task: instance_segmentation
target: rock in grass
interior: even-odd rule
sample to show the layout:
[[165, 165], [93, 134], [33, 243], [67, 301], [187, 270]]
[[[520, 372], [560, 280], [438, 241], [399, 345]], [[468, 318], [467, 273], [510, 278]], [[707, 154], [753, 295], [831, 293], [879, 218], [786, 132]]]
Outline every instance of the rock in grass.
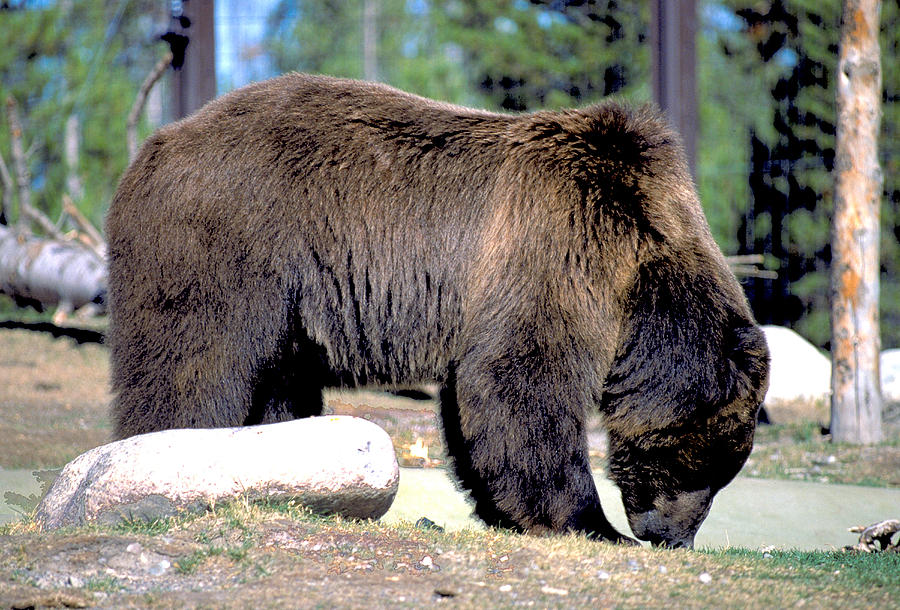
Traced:
[[38, 507], [36, 518], [47, 529], [90, 522], [111, 523], [134, 519], [153, 520], [186, 511], [202, 511], [212, 504], [234, 498], [265, 499], [294, 499], [318, 512], [336, 514], [354, 518], [378, 518], [388, 510], [396, 494], [399, 481], [399, 469], [392, 443], [385, 430], [367, 420], [346, 416], [324, 416], [274, 424], [238, 428], [166, 430], [133, 437], [92, 449], [67, 464]]

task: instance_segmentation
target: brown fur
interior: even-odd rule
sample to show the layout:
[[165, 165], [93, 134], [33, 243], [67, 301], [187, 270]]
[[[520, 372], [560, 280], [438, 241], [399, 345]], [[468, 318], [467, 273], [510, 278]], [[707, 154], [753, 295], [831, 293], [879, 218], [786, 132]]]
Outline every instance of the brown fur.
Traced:
[[[645, 514], [659, 497], [724, 485], [745, 460], [767, 376], [766, 347], [740, 289], [710, 236], [676, 137], [653, 109], [631, 110], [612, 102], [579, 110], [508, 116], [441, 104], [375, 84], [292, 74], [237, 90], [150, 137], [120, 184], [107, 219], [115, 430], [120, 437], [166, 428], [246, 425], [318, 414], [323, 386], [396, 385], [439, 380], [445, 433], [457, 472], [486, 522], [529, 530], [582, 531], [610, 539], [622, 539], [604, 518], [587, 461], [584, 421], [589, 409], [600, 407], [612, 436], [612, 469], [631, 515]], [[676, 502], [678, 518], [652, 513], [644, 537], [674, 544], [687, 541], [690, 501]]]

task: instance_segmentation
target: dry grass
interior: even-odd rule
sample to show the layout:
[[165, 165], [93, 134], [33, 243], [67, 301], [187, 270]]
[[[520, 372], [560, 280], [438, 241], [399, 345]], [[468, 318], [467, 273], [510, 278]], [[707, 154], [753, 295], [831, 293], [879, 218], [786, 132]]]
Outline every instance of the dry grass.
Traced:
[[[89, 528], [54, 534], [39, 533], [23, 525], [6, 528], [6, 542], [0, 546], [0, 600], [26, 605], [50, 599], [67, 599], [110, 607], [339, 607], [368, 608], [419, 607], [436, 603], [452, 607], [756, 607], [803, 606], [845, 608], [892, 607], [900, 590], [896, 575], [900, 569], [900, 554], [803, 553], [742, 551], [692, 552], [619, 547], [574, 536], [538, 538], [494, 530], [453, 533], [313, 516], [296, 506], [234, 502], [202, 516], [168, 520], [154, 524], [133, 524], [112, 529]], [[160, 560], [169, 564], [161, 574], [149, 573]]]
[[70, 340], [52, 338], [48, 335], [21, 330], [0, 332], [0, 468], [38, 468], [59, 467], [83, 452], [110, 440], [110, 429], [107, 411], [110, 397], [108, 390], [108, 356], [105, 348], [98, 345], [85, 345], [78, 347]]

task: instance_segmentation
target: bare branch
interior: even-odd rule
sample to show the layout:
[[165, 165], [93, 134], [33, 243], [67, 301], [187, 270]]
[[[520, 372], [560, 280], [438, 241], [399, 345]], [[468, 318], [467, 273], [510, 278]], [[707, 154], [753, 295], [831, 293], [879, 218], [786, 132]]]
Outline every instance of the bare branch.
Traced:
[[738, 255], [726, 256], [726, 261], [731, 265], [762, 265], [766, 258], [760, 254], [748, 254], [746, 255]]
[[749, 277], [754, 277], [764, 279], [778, 279], [778, 272], [758, 268], [758, 267], [747, 265], [734, 265], [730, 267], [732, 271], [736, 276]]
[[777, 272], [759, 268], [764, 263], [765, 259], [763, 255], [754, 254], [748, 255], [735, 255], [725, 257], [727, 262], [733, 273], [737, 276], [750, 277], [754, 277], [766, 279], [777, 279], [778, 275]]
[[66, 187], [69, 194], [76, 199], [80, 199], [83, 194], [83, 189], [81, 180], [78, 174], [79, 156], [79, 123], [78, 118], [74, 113], [67, 118], [65, 129], [64, 150], [65, 165], [67, 170]]
[[145, 79], [142, 84], [128, 116], [126, 126], [126, 131], [129, 160], [133, 159], [136, 154], [138, 149], [137, 130], [137, 124], [146, 103], [147, 98], [154, 85], [162, 76], [172, 61], [173, 56], [170, 51], [162, 58], [156, 64]]
[[64, 194], [62, 198], [63, 211], [72, 219], [81, 231], [79, 234], [79, 240], [83, 243], [102, 259], [105, 257], [106, 247], [105, 241], [100, 233], [75, 205], [68, 195]]
[[20, 206], [24, 208], [29, 208], [31, 195], [30, 186], [30, 176], [27, 166], [27, 162], [22, 142], [22, 127], [18, 115], [16, 102], [13, 97], [9, 96], [6, 101], [11, 138], [11, 150], [13, 163], [16, 174], [16, 185], [18, 190]]
[[18, 113], [17, 105], [13, 97], [9, 96], [6, 102], [11, 135], [11, 147], [14, 167], [16, 172], [16, 179], [19, 195], [19, 205], [20, 217], [18, 221], [20, 225], [24, 225], [25, 219], [30, 219], [43, 229], [47, 235], [58, 239], [64, 239], [63, 234], [49, 218], [31, 205], [30, 174], [28, 170], [26, 153], [24, 151], [22, 141], [23, 129]]
[[76, 239], [85, 246], [94, 252], [101, 260], [105, 259], [106, 249], [106, 243], [100, 232], [78, 208], [67, 194], [63, 194], [62, 201], [63, 213], [69, 217], [77, 227], [76, 234]]

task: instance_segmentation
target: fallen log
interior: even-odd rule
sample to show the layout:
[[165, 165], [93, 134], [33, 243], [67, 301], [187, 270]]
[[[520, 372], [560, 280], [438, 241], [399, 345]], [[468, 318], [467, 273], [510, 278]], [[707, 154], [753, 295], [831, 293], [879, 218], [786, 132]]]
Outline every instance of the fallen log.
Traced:
[[68, 311], [75, 310], [89, 303], [104, 305], [106, 295], [106, 266], [104, 261], [95, 253], [79, 243], [34, 237], [5, 226], [0, 226], [0, 292], [8, 295], [18, 302], [31, 304], [40, 309], [55, 307]]

